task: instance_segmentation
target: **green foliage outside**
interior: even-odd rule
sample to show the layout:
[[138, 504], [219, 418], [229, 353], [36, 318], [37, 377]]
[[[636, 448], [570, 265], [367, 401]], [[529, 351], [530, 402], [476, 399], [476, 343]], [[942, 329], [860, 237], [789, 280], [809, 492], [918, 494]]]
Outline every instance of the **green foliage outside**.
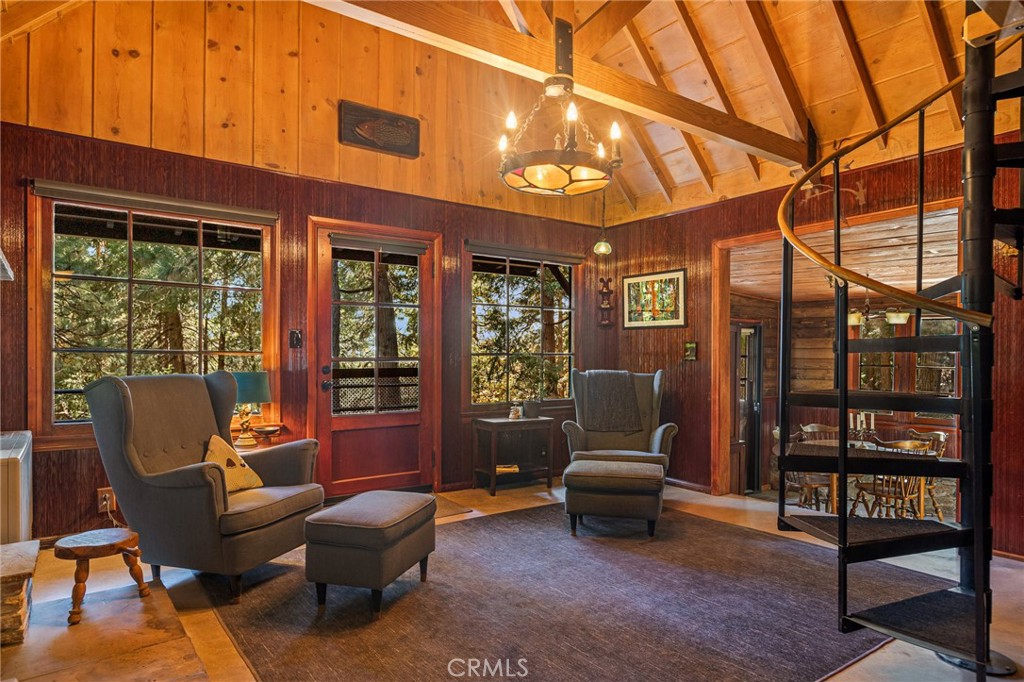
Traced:
[[[59, 204], [55, 207], [53, 269], [53, 322], [54, 422], [88, 419], [88, 410], [80, 389], [102, 375], [152, 374], [255, 370], [262, 368], [262, 260], [260, 230], [233, 226], [202, 225], [203, 245], [200, 256], [199, 222]], [[129, 229], [134, 237], [129, 247]]]

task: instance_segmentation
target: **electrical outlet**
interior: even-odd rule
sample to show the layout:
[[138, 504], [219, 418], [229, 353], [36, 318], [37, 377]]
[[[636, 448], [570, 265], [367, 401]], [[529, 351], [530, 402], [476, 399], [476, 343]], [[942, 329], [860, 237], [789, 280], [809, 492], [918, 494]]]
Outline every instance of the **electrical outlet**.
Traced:
[[116, 499], [111, 487], [97, 489], [97, 505], [98, 513], [102, 515], [106, 514], [109, 511], [113, 511], [117, 509]]

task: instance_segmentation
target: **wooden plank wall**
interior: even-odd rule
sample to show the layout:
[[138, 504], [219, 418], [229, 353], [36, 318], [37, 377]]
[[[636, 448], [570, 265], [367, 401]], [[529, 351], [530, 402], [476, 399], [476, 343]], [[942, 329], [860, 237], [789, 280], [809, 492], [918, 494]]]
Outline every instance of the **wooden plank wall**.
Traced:
[[[461, 57], [355, 21], [299, 0], [161, 1], [108, 0], [78, 5], [31, 32], [3, 41], [0, 120], [300, 175], [596, 225], [600, 205], [591, 198], [557, 201], [508, 191], [497, 176], [497, 139], [509, 108], [529, 106], [540, 93], [538, 85]], [[418, 118], [421, 126], [421, 156], [413, 160], [338, 144], [337, 100], [348, 99]]]
[[773, 441], [772, 430], [777, 423], [779, 338], [779, 301], [730, 293], [730, 316], [732, 320], [755, 321], [762, 323], [762, 357], [763, 387], [761, 405], [760, 463], [761, 485], [766, 486], [771, 484], [770, 466]]
[[[468, 427], [472, 414], [462, 403], [463, 347], [465, 304], [462, 297], [463, 245], [465, 238], [495, 243], [532, 244], [538, 248], [589, 256], [577, 276], [577, 362], [580, 367], [615, 367], [614, 331], [596, 326], [597, 280], [603, 266], [591, 252], [595, 231], [584, 226], [332, 182], [304, 179], [266, 170], [4, 123], [0, 127], [0, 244], [15, 272], [15, 281], [0, 283], [0, 358], [0, 429], [27, 429], [27, 348], [26, 179], [39, 178], [275, 211], [281, 216], [275, 242], [280, 264], [280, 336], [286, 338], [288, 328], [312, 333], [306, 307], [307, 255], [307, 219], [310, 215], [442, 232], [443, 240], [442, 272], [442, 453], [442, 483], [447, 487], [466, 487], [472, 479]], [[35, 535], [52, 536], [85, 530], [103, 522], [95, 512], [95, 489], [105, 484], [97, 451], [87, 450], [47, 452], [37, 447], [34, 465]], [[304, 349], [282, 348], [279, 360], [282, 414], [287, 440], [304, 436], [313, 412], [307, 408], [308, 364]], [[555, 456], [559, 468], [567, 462], [565, 438], [558, 438]], [[572, 416], [571, 404], [550, 413], [559, 420]]]
[[[618, 359], [624, 370], [647, 371], [663, 368], [668, 374], [662, 419], [676, 421], [682, 427], [676, 441], [670, 474], [699, 488], [711, 486], [710, 352], [711, 266], [712, 244], [717, 240], [777, 230], [775, 215], [784, 191], [774, 190], [726, 201], [662, 218], [641, 221], [611, 230], [608, 238], [615, 249], [614, 278], [621, 286], [621, 277], [686, 267], [688, 271], [687, 309], [692, 323], [686, 328], [635, 329], [618, 330]], [[1018, 423], [1024, 411], [1024, 382], [1018, 349], [1024, 341], [1020, 302], [1000, 300], [997, 310], [1003, 313], [996, 326], [999, 347], [996, 356], [997, 375], [1000, 379], [996, 405], [996, 427], [993, 440], [993, 456], [997, 473], [993, 509], [998, 549], [1024, 555], [1024, 533], [1020, 532], [1024, 510], [1024, 456], [1020, 449], [1019, 429], [1007, 425]], [[914, 160], [906, 160], [848, 171], [844, 176], [844, 185], [848, 187], [863, 183], [864, 205], [845, 199], [844, 210], [849, 216], [906, 208], [910, 213], [915, 202], [916, 180]], [[927, 154], [926, 202], [931, 202], [960, 196], [961, 151], [954, 149]], [[831, 195], [825, 192], [822, 196], [804, 198], [797, 205], [797, 222], [805, 225], [830, 220]], [[1017, 171], [1001, 171], [997, 179], [1000, 206], [1017, 206]], [[698, 362], [681, 362], [682, 347], [685, 341], [698, 342]], [[1000, 136], [999, 141], [1016, 140], [1015, 134]]]

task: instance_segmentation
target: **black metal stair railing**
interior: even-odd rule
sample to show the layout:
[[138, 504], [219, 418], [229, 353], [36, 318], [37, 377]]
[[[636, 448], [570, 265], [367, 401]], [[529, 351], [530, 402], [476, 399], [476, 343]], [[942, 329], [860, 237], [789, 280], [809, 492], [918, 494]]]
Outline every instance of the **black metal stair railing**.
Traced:
[[[933, 650], [950, 661], [975, 671], [977, 678], [1012, 672], [1012, 663], [989, 649], [991, 528], [992, 311], [996, 285], [992, 248], [996, 238], [1020, 249], [1024, 244], [1024, 209], [994, 209], [993, 184], [996, 167], [1024, 167], [1024, 143], [994, 144], [994, 110], [996, 99], [1024, 96], [1024, 70], [993, 78], [995, 58], [1020, 40], [1016, 37], [996, 51], [992, 45], [967, 49], [965, 73], [880, 128], [837, 150], [808, 169], [787, 192], [777, 214], [783, 242], [779, 372], [780, 481], [787, 472], [826, 472], [837, 476], [836, 515], [786, 515], [786, 487], [780, 484], [778, 503], [779, 529], [803, 531], [838, 547], [838, 626], [844, 633], [866, 627]], [[842, 266], [841, 222], [841, 158], [916, 115], [918, 124], [916, 292], [906, 292]], [[960, 84], [964, 84], [964, 201], [962, 241], [963, 271], [930, 287], [923, 287], [925, 162], [924, 109]], [[828, 273], [834, 283], [836, 333], [834, 390], [793, 392], [791, 378], [793, 260], [796, 250]], [[944, 590], [852, 613], [847, 602], [848, 564], [950, 548], [960, 549], [960, 582], [957, 590]], [[848, 517], [847, 477], [860, 474], [959, 478], [962, 522]], [[850, 448], [849, 409], [939, 412], [960, 414], [961, 460]], [[870, 352], [958, 352], [962, 379], [961, 397], [849, 390], [849, 354]], [[914, 309], [915, 336], [890, 339], [848, 339], [849, 285], [857, 284]], [[801, 186], [831, 164], [833, 181], [834, 262], [814, 250], [795, 234], [795, 195]], [[838, 448], [789, 442], [792, 406], [828, 407], [838, 409]], [[924, 311], [961, 322], [962, 334], [922, 337], [921, 319]], [[1024, 281], [1024, 249], [1018, 257], [1016, 298]], [[961, 306], [934, 300], [961, 291]]]

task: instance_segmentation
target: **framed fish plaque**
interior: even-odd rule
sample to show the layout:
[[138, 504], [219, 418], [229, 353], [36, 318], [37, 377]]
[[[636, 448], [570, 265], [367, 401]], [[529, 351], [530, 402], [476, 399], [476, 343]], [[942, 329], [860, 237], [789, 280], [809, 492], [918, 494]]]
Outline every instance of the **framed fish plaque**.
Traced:
[[344, 144], [410, 158], [419, 158], [419, 121], [414, 118], [370, 107], [342, 99], [339, 104], [339, 141]]

